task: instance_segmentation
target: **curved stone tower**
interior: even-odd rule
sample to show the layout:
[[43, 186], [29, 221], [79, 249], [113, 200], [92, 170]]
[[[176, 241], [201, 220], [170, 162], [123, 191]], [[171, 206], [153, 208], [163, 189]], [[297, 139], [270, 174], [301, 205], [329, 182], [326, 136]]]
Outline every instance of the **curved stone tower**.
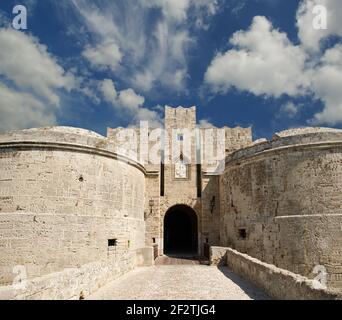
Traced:
[[81, 129], [61, 127], [54, 127], [10, 132], [0, 135], [0, 245], [1, 249], [0, 270], [0, 285], [23, 284], [16, 281], [18, 277], [22, 280], [27, 278], [23, 292], [31, 298], [77, 298], [90, 292], [114, 278], [131, 269], [138, 263], [139, 253], [145, 242], [144, 202], [145, 170], [141, 165], [127, 158], [114, 153], [114, 146], [105, 138], [93, 132]]
[[342, 213], [342, 130], [306, 128], [286, 131], [278, 134], [269, 142], [262, 142], [251, 147], [236, 152], [226, 158], [226, 171], [220, 178], [221, 216], [221, 245], [228, 246], [249, 254], [263, 261], [306, 276], [314, 277], [314, 268], [320, 264], [327, 269], [330, 287], [342, 287]]

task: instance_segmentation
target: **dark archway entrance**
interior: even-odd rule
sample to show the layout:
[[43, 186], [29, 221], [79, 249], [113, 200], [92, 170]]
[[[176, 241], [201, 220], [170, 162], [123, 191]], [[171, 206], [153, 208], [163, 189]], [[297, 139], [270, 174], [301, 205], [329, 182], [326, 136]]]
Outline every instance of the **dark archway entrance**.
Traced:
[[176, 205], [168, 210], [165, 215], [164, 222], [164, 254], [191, 255], [197, 255], [198, 251], [198, 225], [197, 216], [194, 210], [188, 206], [182, 205]]

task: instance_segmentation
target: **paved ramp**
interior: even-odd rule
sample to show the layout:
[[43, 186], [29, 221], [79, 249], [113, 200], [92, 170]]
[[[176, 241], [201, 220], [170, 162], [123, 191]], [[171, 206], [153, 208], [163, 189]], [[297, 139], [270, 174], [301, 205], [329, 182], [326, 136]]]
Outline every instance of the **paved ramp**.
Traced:
[[220, 300], [252, 300], [267, 299], [266, 295], [254, 286], [231, 272], [225, 267], [220, 268], [203, 265], [192, 265], [178, 264], [176, 265], [159, 265], [151, 267], [138, 268], [102, 288], [88, 299], [102, 300], [106, 299], [111, 300], [209, 300], [213, 299]]
[[164, 256], [159, 256], [155, 261], [156, 266], [157, 265], [191, 265], [208, 264], [209, 262], [204, 259], [200, 259], [196, 257], [189, 255], [190, 256], [182, 255], [162, 255]]

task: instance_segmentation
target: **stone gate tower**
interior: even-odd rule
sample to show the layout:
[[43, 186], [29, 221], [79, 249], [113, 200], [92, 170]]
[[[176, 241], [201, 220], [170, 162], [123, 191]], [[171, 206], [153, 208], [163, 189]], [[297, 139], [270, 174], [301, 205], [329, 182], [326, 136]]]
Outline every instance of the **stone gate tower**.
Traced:
[[[219, 145], [223, 146], [223, 159], [226, 154], [251, 144], [252, 140], [251, 128], [233, 128], [199, 127], [196, 121], [196, 107], [186, 108], [181, 107], [175, 108], [165, 107], [164, 134], [161, 139], [163, 147], [160, 154], [159, 163], [148, 163], [144, 165], [147, 170], [145, 199], [146, 245], [158, 247], [158, 254], [178, 252], [203, 255], [205, 246], [219, 243], [219, 223], [220, 219], [219, 200], [219, 177], [213, 170], [218, 164], [203, 162], [203, 149], [206, 142], [213, 146], [212, 152], [216, 154]], [[154, 137], [153, 130], [149, 128], [149, 147], [153, 149]], [[114, 139], [118, 129], [108, 129], [108, 138]], [[136, 128], [136, 136], [140, 136], [142, 131]], [[213, 136], [213, 141], [208, 142], [208, 136]], [[140, 142], [139, 151], [142, 146]]]

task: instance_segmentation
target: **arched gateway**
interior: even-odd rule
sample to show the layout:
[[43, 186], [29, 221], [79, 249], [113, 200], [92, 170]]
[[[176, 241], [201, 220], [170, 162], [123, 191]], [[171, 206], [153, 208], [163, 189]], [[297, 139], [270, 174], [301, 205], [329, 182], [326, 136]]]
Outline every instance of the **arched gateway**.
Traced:
[[164, 220], [164, 254], [186, 254], [197, 255], [198, 249], [198, 224], [196, 212], [190, 207], [185, 205], [177, 205], [172, 207], [166, 212]]

